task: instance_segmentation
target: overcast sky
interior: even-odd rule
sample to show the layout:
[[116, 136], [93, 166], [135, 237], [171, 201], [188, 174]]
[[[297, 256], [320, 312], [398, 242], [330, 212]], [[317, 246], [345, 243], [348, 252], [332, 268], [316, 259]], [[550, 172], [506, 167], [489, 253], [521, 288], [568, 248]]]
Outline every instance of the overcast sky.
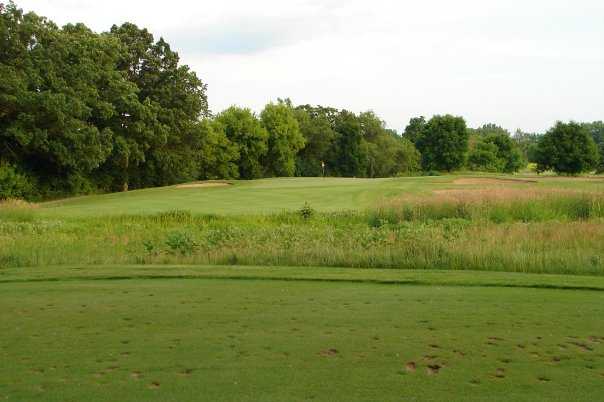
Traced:
[[471, 127], [494, 121], [510, 130], [543, 131], [559, 120], [604, 120], [604, 0], [434, 0], [410, 1], [384, 0], [220, 0], [208, 1], [102, 0], [16, 0], [19, 6], [50, 18], [60, 25], [70, 22], [82, 22], [98, 32], [108, 30], [112, 24], [130, 21], [153, 32], [158, 39], [162, 35], [208, 86], [210, 108], [217, 112], [233, 104], [248, 106], [259, 112], [266, 102], [289, 96], [295, 104], [321, 104], [356, 111], [374, 110], [392, 129], [402, 130], [412, 116], [450, 113], [464, 116]]

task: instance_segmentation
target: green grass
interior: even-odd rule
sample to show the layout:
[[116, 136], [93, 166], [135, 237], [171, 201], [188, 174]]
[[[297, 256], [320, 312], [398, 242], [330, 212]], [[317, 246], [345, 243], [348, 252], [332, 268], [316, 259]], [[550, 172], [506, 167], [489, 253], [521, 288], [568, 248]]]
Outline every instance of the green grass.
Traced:
[[[455, 185], [453, 181], [463, 176], [442, 176], [440, 177], [421, 177], [382, 179], [314, 178], [288, 178], [247, 181], [234, 181], [230, 186], [207, 188], [179, 188], [175, 186], [95, 196], [78, 197], [69, 199], [43, 203], [36, 214], [46, 217], [70, 217], [146, 214], [153, 214], [175, 210], [187, 210], [194, 214], [238, 215], [245, 214], [273, 213], [298, 209], [306, 202], [319, 211], [337, 211], [368, 208], [385, 199], [403, 194], [427, 194], [434, 190], [454, 188], [481, 188], [483, 185]], [[604, 179], [594, 179], [542, 178], [533, 186], [543, 189], [558, 188], [604, 192]], [[509, 186], [522, 189], [527, 186], [521, 183], [515, 184], [511, 182]], [[483, 175], [478, 177], [501, 177]]]
[[35, 401], [178, 401], [193, 400], [216, 401], [502, 401], [595, 401], [604, 398], [604, 278], [469, 272], [440, 272], [306, 268], [140, 266], [85, 267], [75, 266], [38, 269], [3, 269], [0, 278], [0, 400]]
[[43, 204], [40, 213], [46, 216], [93, 216], [104, 215], [149, 214], [174, 210], [186, 210], [196, 214], [246, 214], [269, 213], [298, 208], [306, 201], [318, 209], [328, 211], [357, 208], [368, 205], [394, 189], [413, 188], [413, 183], [396, 183], [389, 179], [342, 179], [328, 178], [288, 179], [284, 178], [249, 181], [233, 181], [231, 185], [224, 187], [200, 188], [189, 188], [167, 187], [96, 196], [80, 197]]
[[[604, 193], [601, 180], [591, 179], [533, 179], [528, 182], [509, 177], [493, 182], [493, 176], [484, 176], [481, 181], [465, 176], [439, 177], [372, 180], [358, 179], [278, 179], [239, 183], [226, 187], [184, 189], [175, 187], [79, 198], [43, 204], [38, 207], [0, 207], [0, 267], [38, 266], [80, 264], [212, 264], [318, 266], [380, 268], [473, 270], [594, 275], [604, 275]], [[297, 211], [308, 199], [316, 212], [306, 219]], [[267, 208], [236, 212], [255, 203]], [[333, 199], [328, 205], [315, 200]], [[118, 214], [130, 210], [137, 213]]]
[[[589, 178], [500, 177], [485, 175], [479, 177], [455, 176], [388, 179], [276, 179], [240, 182], [224, 187], [188, 188], [171, 187], [68, 199], [35, 205], [13, 202], [0, 205], [0, 400], [33, 401], [370, 401], [598, 401], [604, 397], [604, 180]], [[313, 210], [299, 211], [307, 202]]]

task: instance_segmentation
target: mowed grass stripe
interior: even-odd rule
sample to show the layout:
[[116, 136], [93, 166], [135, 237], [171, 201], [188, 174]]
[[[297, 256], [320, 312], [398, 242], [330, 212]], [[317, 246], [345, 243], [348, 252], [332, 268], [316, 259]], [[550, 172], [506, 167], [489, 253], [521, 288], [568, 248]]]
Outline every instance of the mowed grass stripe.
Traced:
[[166, 280], [175, 279], [208, 280], [251, 280], [274, 281], [330, 282], [369, 284], [433, 286], [490, 287], [604, 291], [604, 278], [600, 277], [565, 275], [534, 274], [473, 271], [442, 271], [338, 268], [328, 267], [256, 267], [234, 266], [165, 266], [127, 265], [125, 266], [83, 266], [27, 268], [13, 268], [0, 270], [0, 283], [49, 282], [98, 280]]

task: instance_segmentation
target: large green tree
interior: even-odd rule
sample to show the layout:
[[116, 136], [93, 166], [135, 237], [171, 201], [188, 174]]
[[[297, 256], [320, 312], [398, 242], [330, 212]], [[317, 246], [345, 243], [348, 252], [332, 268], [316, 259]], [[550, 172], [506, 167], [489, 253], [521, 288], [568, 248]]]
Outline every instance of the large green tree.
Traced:
[[[112, 26], [109, 36], [117, 39], [122, 47], [117, 69], [131, 81], [138, 90], [137, 94], [139, 102], [148, 107], [152, 115], [145, 119], [143, 124], [136, 126], [141, 131], [137, 137], [129, 135], [127, 140], [121, 142], [122, 155], [137, 154], [131, 150], [144, 149], [144, 161], [137, 160], [137, 169], [129, 177], [137, 187], [157, 185], [165, 185], [198, 178], [200, 175], [197, 152], [201, 152], [201, 142], [197, 125], [200, 119], [209, 115], [206, 92], [206, 86], [188, 66], [180, 64], [179, 56], [162, 37], [156, 43], [151, 33], [130, 23], [125, 23], [120, 26]], [[129, 112], [125, 117], [132, 118]], [[131, 140], [137, 138], [136, 144]]]
[[323, 164], [328, 164], [326, 167], [326, 173], [334, 174], [336, 166], [330, 166], [335, 159], [335, 144], [338, 135], [335, 130], [335, 117], [338, 112], [336, 109], [318, 106], [314, 107], [309, 105], [302, 105], [295, 108], [295, 115], [299, 124], [300, 130], [305, 140], [305, 146], [300, 151], [297, 156], [296, 163], [296, 174], [300, 176], [321, 176], [323, 173]]
[[416, 145], [422, 156], [422, 166], [424, 170], [451, 171], [458, 169], [464, 165], [465, 160], [468, 149], [468, 133], [465, 121], [462, 117], [457, 117], [450, 115], [438, 115], [431, 118], [426, 125], [421, 135], [417, 140]]
[[590, 133], [599, 150], [599, 165], [597, 166], [597, 170], [599, 173], [604, 172], [604, 122], [600, 121], [597, 121], [589, 123], [584, 123], [583, 125]]
[[[482, 126], [474, 130], [474, 135], [478, 136], [477, 146], [482, 143], [492, 145], [496, 148], [481, 146], [477, 153], [485, 157], [487, 148], [491, 148], [495, 150], [495, 155], [497, 159], [497, 163], [493, 164], [487, 163], [488, 171], [499, 171], [507, 173], [517, 172], [521, 168], [527, 164], [518, 145], [511, 137], [509, 132], [503, 128], [495, 124], [490, 123]], [[472, 156], [477, 157], [476, 153]], [[493, 170], [496, 165], [497, 169]], [[472, 164], [476, 167], [476, 163]]]
[[502, 160], [497, 156], [498, 152], [498, 148], [495, 144], [487, 142], [480, 138], [478, 138], [472, 146], [468, 155], [467, 165], [470, 170], [478, 171], [497, 172], [501, 171], [503, 168]]
[[0, 99], [0, 147], [2, 158], [39, 179], [39, 191], [49, 194], [56, 192], [80, 192], [92, 187], [88, 175], [101, 165], [111, 152], [113, 131], [104, 124], [114, 112], [111, 90], [124, 84], [124, 78], [114, 72], [119, 50], [118, 44], [110, 38], [94, 34], [81, 24], [67, 26], [62, 30], [51, 22], [33, 13], [24, 14], [11, 2], [0, 13], [0, 71], [2, 78], [2, 89]]
[[197, 134], [200, 139], [200, 148], [197, 153], [199, 168], [199, 179], [235, 179], [239, 177], [239, 169], [237, 163], [239, 159], [239, 153], [237, 145], [231, 142], [227, 137], [225, 131], [224, 126], [213, 120], [205, 118], [196, 125]]
[[363, 133], [361, 124], [355, 113], [344, 110], [337, 115], [335, 123], [335, 130], [337, 133], [337, 139], [335, 144], [337, 152], [335, 155], [335, 160], [331, 163], [336, 165], [338, 171], [341, 176], [350, 177], [365, 177], [367, 173], [368, 161], [368, 152], [367, 145], [363, 138]]
[[565, 174], [574, 175], [585, 172], [591, 171], [597, 167], [599, 160], [599, 156], [598, 149], [590, 132], [585, 126], [575, 122], [565, 123], [561, 122], [557, 122], [555, 126], [551, 129], [540, 139], [538, 149], [538, 171], [542, 172], [548, 170], [552, 170], [560, 174]]
[[215, 152], [207, 147], [211, 142], [202, 137], [207, 133], [199, 128], [199, 120], [209, 114], [205, 92], [207, 88], [188, 67], [180, 65], [178, 56], [162, 38], [156, 42], [148, 31], [127, 23], [119, 27], [114, 26], [109, 33], [97, 34], [81, 24], [68, 24], [61, 29], [48, 20], [33, 13], [25, 14], [11, 2], [0, 10], [0, 146], [2, 162], [8, 163], [38, 182], [37, 191], [48, 195], [61, 192], [74, 193], [98, 189], [109, 190], [169, 184], [202, 176], [199, 152]]
[[294, 175], [296, 166], [295, 162], [297, 153], [305, 146], [305, 139], [301, 131], [294, 109], [289, 100], [279, 100], [278, 103], [270, 103], [266, 105], [260, 116], [262, 124], [268, 133], [268, 151], [264, 159], [264, 167], [267, 176], [277, 176], [288, 177]]
[[367, 177], [388, 177], [419, 170], [419, 154], [415, 147], [410, 141], [405, 138], [401, 138], [395, 131], [387, 129], [384, 121], [379, 118], [374, 112], [370, 111], [361, 113], [358, 117], [363, 133], [363, 137], [367, 151]]
[[263, 177], [263, 167], [261, 162], [268, 151], [268, 142], [269, 134], [253, 112], [249, 109], [232, 106], [219, 114], [216, 118], [216, 122], [219, 126], [219, 130], [223, 130], [228, 140], [237, 145], [237, 150], [239, 157], [237, 161], [239, 177], [243, 179], [253, 179]]
[[411, 118], [409, 123], [406, 127], [402, 136], [414, 144], [416, 144], [420, 138], [424, 135], [427, 123], [424, 115], [419, 117]]

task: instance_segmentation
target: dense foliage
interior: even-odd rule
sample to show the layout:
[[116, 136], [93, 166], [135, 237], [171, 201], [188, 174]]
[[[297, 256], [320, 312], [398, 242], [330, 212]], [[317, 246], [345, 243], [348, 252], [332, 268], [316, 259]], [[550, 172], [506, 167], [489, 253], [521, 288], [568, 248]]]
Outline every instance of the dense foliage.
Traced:
[[600, 156], [595, 142], [588, 129], [583, 125], [574, 122], [566, 123], [558, 122], [555, 127], [550, 130], [540, 139], [538, 149], [538, 171], [552, 170], [558, 173], [569, 174], [573, 175], [593, 170], [598, 166]]
[[427, 123], [423, 118], [411, 120], [410, 124], [406, 129], [406, 137], [415, 141], [415, 144], [421, 154], [421, 162], [424, 170], [428, 170], [445, 171], [449, 172], [460, 168], [464, 165], [468, 146], [468, 132], [465, 120], [461, 117], [456, 117], [451, 115], [437, 116], [432, 117]]
[[526, 161], [523, 157], [520, 147], [511, 137], [508, 131], [494, 124], [487, 124], [475, 130], [471, 130], [471, 144], [468, 156], [468, 167], [473, 170], [498, 172], [513, 173], [517, 171], [526, 165]]
[[595, 143], [598, 148], [599, 154], [599, 163], [597, 166], [597, 171], [601, 173], [604, 172], [604, 122], [600, 121], [595, 122], [582, 124], [582, 126], [588, 130], [592, 137]]
[[[523, 168], [527, 162], [539, 162], [540, 170], [551, 169], [564, 173], [576, 173], [596, 168], [596, 160], [601, 160], [598, 170], [604, 170], [604, 158], [598, 158], [591, 143], [581, 142], [590, 134], [604, 156], [604, 123], [596, 122], [582, 125], [581, 135], [568, 137], [548, 134], [540, 141], [541, 135], [517, 132], [514, 137], [498, 126], [489, 124], [474, 130], [467, 128], [464, 118], [449, 115], [413, 118], [402, 135], [386, 128], [385, 123], [373, 112], [355, 113], [330, 107], [305, 105], [296, 106], [288, 99], [270, 103], [258, 114], [247, 108], [233, 106], [213, 116], [209, 109], [205, 85], [188, 66], [180, 64], [179, 56], [162, 37], [155, 41], [152, 33], [131, 23], [112, 26], [108, 32], [95, 33], [82, 24], [70, 24], [59, 27], [49, 20], [32, 13], [24, 13], [11, 1], [0, 10], [0, 197], [49, 198], [72, 194], [127, 190], [204, 179], [249, 179], [280, 176], [310, 176], [385, 177], [409, 174], [420, 171], [451, 171], [463, 168], [474, 170], [511, 173]], [[586, 158], [579, 163], [545, 160], [543, 156], [554, 157], [550, 150], [554, 148], [569, 157], [588, 151]], [[578, 144], [562, 145], [556, 142], [577, 140]]]

